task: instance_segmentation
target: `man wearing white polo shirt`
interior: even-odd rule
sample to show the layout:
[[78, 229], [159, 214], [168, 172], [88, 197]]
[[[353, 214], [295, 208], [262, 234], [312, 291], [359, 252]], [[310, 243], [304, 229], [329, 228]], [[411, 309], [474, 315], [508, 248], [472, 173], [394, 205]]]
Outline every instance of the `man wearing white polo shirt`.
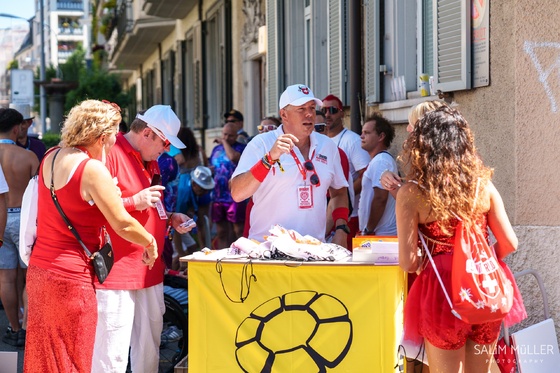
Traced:
[[240, 202], [252, 196], [254, 204], [249, 217], [250, 221], [249, 238], [261, 241], [268, 235], [271, 225], [278, 224], [286, 228], [295, 230], [303, 235], [310, 235], [324, 242], [327, 206], [326, 195], [329, 190], [334, 209], [332, 218], [337, 228], [332, 242], [346, 247], [348, 210], [347, 183], [341, 165], [339, 152], [335, 144], [328, 138], [314, 131], [316, 105], [321, 105], [321, 101], [315, 98], [310, 88], [302, 84], [295, 84], [287, 88], [280, 98], [279, 108], [282, 124], [278, 129], [257, 136], [246, 146], [231, 180], [231, 193], [234, 200]]

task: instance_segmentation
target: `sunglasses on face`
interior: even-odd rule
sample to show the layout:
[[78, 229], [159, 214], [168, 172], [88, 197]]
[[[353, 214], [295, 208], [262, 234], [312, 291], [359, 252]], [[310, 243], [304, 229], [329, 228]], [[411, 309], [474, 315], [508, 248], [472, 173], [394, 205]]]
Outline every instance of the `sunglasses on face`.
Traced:
[[169, 140], [165, 137], [161, 131], [153, 127], [150, 127], [150, 128], [154, 134], [155, 133], [163, 142], [164, 146], [164, 148], [166, 148], [170, 147], [171, 144]]
[[332, 115], [336, 114], [341, 111], [339, 108], [332, 106], [328, 107], [323, 107], [321, 110], [323, 113], [324, 114], [330, 113]]
[[320, 181], [318, 176], [316, 172], [313, 164], [311, 160], [309, 160], [304, 163], [304, 165], [305, 169], [309, 172], [313, 172], [313, 173], [310, 178], [310, 183], [315, 186], [320, 186]]
[[236, 123], [240, 121], [241, 120], [235, 119], [229, 119], [231, 120], [226, 120], [225, 123]]
[[271, 124], [268, 125], [259, 125], [257, 126], [257, 130], [260, 132], [267, 131], [265, 132], [276, 130], [278, 126]]
[[316, 132], [323, 133], [325, 131], [326, 125], [325, 123], [319, 123], [315, 124], [314, 128]]

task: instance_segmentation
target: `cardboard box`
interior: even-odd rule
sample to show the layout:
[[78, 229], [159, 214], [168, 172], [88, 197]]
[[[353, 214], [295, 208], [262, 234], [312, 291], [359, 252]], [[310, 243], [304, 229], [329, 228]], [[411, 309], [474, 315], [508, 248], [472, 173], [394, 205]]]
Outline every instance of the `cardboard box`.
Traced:
[[188, 373], [188, 355], [187, 355], [180, 361], [175, 365], [174, 369], [174, 373]]
[[372, 262], [381, 265], [394, 265], [398, 264], [398, 240], [396, 236], [359, 236], [354, 238], [353, 239], [353, 254], [352, 261], [367, 262]]

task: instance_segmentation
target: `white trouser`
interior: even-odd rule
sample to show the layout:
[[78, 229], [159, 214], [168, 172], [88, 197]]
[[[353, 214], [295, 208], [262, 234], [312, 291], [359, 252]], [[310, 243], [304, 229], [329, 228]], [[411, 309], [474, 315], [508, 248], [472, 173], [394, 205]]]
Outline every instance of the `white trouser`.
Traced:
[[92, 364], [92, 373], [125, 373], [127, 368], [129, 347], [132, 373], [153, 373], [158, 371], [159, 355], [159, 349], [165, 309], [163, 297], [163, 283], [148, 288], [137, 290], [97, 290], [98, 319]]

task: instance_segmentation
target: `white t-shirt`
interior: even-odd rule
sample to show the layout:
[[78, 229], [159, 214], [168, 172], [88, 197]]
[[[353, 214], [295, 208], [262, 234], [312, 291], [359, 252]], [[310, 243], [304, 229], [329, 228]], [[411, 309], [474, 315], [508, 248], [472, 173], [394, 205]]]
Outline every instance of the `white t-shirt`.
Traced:
[[[362, 178], [362, 193], [359, 211], [359, 227], [360, 231], [367, 227], [372, 202], [374, 194], [374, 188], [382, 188], [380, 181], [381, 174], [386, 170], [397, 173], [397, 165], [393, 157], [388, 152], [380, 152], [371, 161]], [[394, 236], [397, 234], [395, 208], [395, 198], [389, 193], [384, 212], [378, 224], [374, 229], [375, 235]]]
[[9, 190], [9, 188], [2, 169], [1, 164], [0, 167], [0, 194], [7, 193]]
[[[277, 164], [273, 166], [260, 186], [252, 196], [254, 204], [250, 216], [249, 238], [263, 242], [265, 235], [269, 235], [269, 229], [276, 223], [288, 229], [293, 229], [304, 235], [309, 235], [323, 241], [325, 236], [327, 203], [326, 196], [329, 186], [338, 189], [348, 186], [342, 169], [339, 152], [335, 144], [326, 136], [313, 132], [310, 136], [311, 143], [309, 153], [309, 158], [313, 163], [320, 180], [320, 186], [311, 186], [313, 197], [313, 207], [304, 209], [299, 208], [297, 186], [311, 185], [309, 181], [312, 172], [307, 172], [305, 182], [294, 158], [289, 154], [282, 154], [279, 160], [284, 170], [282, 173]], [[231, 178], [248, 171], [269, 151], [279, 135], [284, 134], [282, 125], [278, 129], [258, 135], [250, 141], [242, 154], [237, 167]], [[297, 147], [293, 149], [302, 165], [304, 158]]]
[[[346, 154], [349, 160], [350, 170], [352, 180], [356, 180], [358, 176], [358, 171], [367, 167], [370, 161], [370, 157], [367, 151], [364, 150], [361, 146], [361, 139], [359, 135], [352, 131], [345, 128], [338, 134], [334, 137], [331, 138]], [[350, 194], [354, 196], [352, 203], [353, 209], [351, 217], [357, 217], [359, 208], [360, 194], [355, 194], [354, 191], [353, 185], [351, 185]]]

